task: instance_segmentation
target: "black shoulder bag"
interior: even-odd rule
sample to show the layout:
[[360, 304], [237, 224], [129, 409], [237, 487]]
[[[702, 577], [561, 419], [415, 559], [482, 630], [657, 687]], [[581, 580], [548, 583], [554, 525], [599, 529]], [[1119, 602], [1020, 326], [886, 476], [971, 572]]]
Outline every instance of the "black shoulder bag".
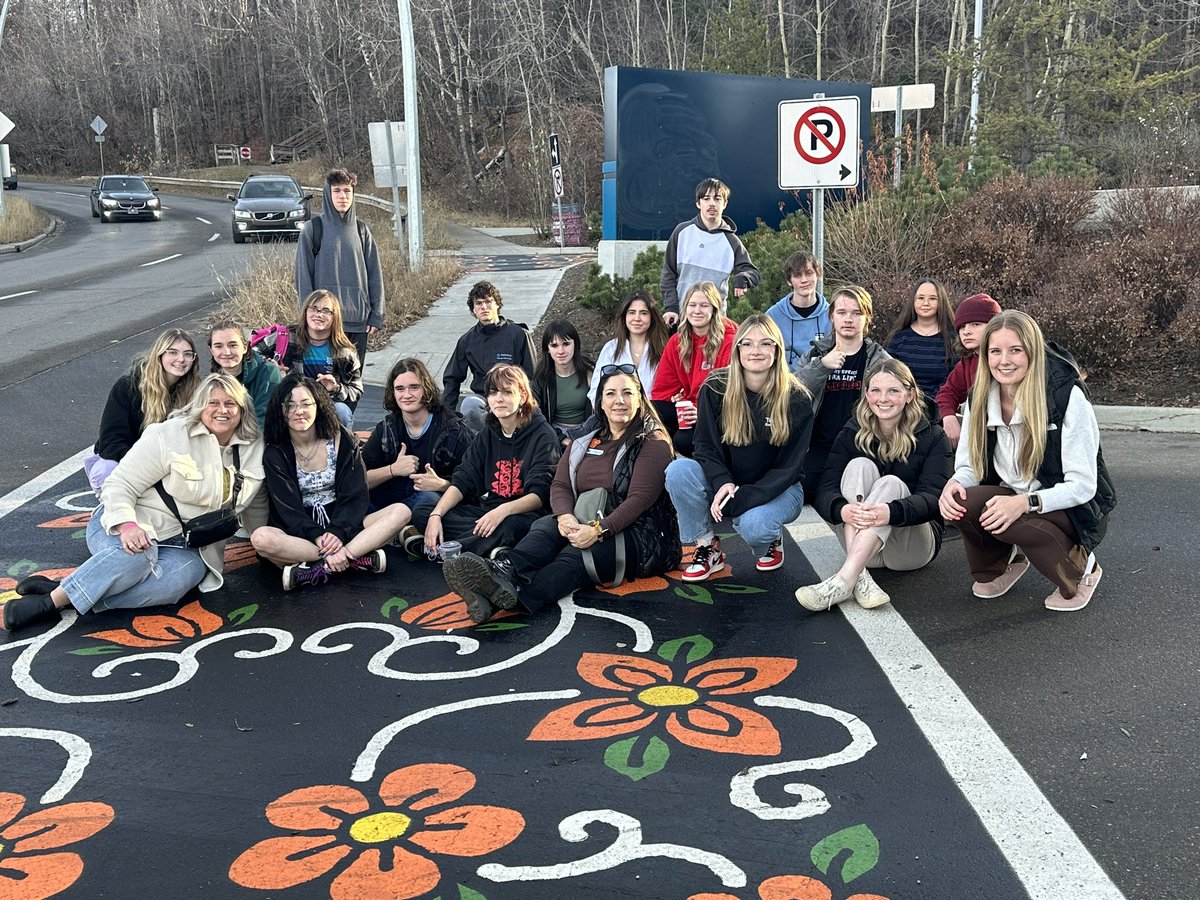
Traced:
[[179, 521], [182, 527], [182, 534], [187, 547], [197, 549], [226, 540], [234, 535], [240, 527], [236, 512], [237, 498], [243, 483], [243, 476], [240, 470], [239, 447], [235, 445], [232, 449], [235, 471], [230, 508], [224, 508], [206, 513], [189, 520], [183, 520], [173, 497], [166, 491], [162, 480], [156, 483], [154, 487], [168, 508]]

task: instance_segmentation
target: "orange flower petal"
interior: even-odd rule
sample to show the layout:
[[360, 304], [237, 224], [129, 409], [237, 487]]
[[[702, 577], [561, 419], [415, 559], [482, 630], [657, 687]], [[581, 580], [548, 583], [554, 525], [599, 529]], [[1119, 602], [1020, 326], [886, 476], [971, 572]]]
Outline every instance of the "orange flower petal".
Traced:
[[83, 862], [80, 856], [74, 853], [55, 853], [26, 857], [6, 856], [0, 860], [0, 896], [7, 900], [42, 900], [67, 889], [78, 879], [83, 870]]
[[14, 589], [17, 583], [16, 579], [9, 577], [0, 577], [0, 591], [8, 591]]
[[820, 881], [803, 876], [790, 875], [769, 878], [759, 886], [759, 895], [762, 900], [832, 900], [832, 891]]
[[422, 810], [451, 803], [459, 799], [475, 786], [476, 778], [470, 771], [460, 766], [448, 764], [419, 764], [398, 769], [388, 774], [381, 783], [379, 794], [384, 803], [389, 806], [399, 806], [407, 804], [410, 809]]
[[265, 811], [266, 818], [276, 827], [292, 830], [337, 829], [345, 819], [329, 810], [335, 810], [353, 815], [364, 812], [369, 808], [369, 803], [363, 794], [355, 788], [339, 785], [319, 785], [291, 791], [269, 804]]
[[131, 624], [130, 629], [148, 638], [166, 641], [176, 642], [198, 636], [197, 628], [194, 623], [174, 615], [151, 614], [135, 616]]
[[873, 894], [855, 894], [847, 898], [847, 900], [889, 900], [889, 898]]
[[179, 641], [176, 637], [169, 640], [153, 640], [136, 636], [123, 629], [118, 630], [109, 630], [85, 634], [84, 636], [114, 643], [124, 646], [138, 648], [152, 648], [168, 646]]
[[236, 858], [229, 869], [229, 879], [245, 887], [266, 890], [282, 890], [320, 877], [328, 872], [342, 859], [351, 852], [351, 848], [333, 843], [335, 839], [332, 835], [290, 836], [266, 839], [250, 847]]
[[196, 600], [180, 608], [178, 616], [195, 623], [202, 635], [209, 635], [224, 626], [224, 620], [219, 616], [207, 610]]
[[781, 741], [775, 726], [764, 716], [758, 712], [710, 700], [705, 706], [678, 711], [667, 718], [667, 731], [683, 744], [701, 749], [717, 752], [764, 756], [778, 755], [781, 751]]
[[85, 528], [89, 525], [92, 514], [91, 512], [80, 512], [72, 514], [39, 524], [37, 527], [42, 528]]
[[686, 900], [740, 900], [733, 895], [721, 893], [722, 894], [712, 893], [703, 893], [691, 895]]
[[750, 657], [712, 660], [696, 666], [688, 672], [685, 681], [688, 686], [713, 694], [732, 694], [758, 691], [775, 686], [788, 677], [795, 669], [798, 661], [791, 659], [764, 657]]
[[540, 741], [591, 740], [627, 734], [642, 729], [656, 720], [659, 714], [647, 711], [621, 698], [603, 698], [573, 703], [549, 713], [533, 728], [527, 739]]
[[104, 828], [113, 820], [114, 812], [111, 806], [96, 802], [69, 803], [34, 811], [4, 829], [0, 834], [5, 840], [14, 841], [12, 851], [18, 853], [58, 848], [90, 837]]
[[622, 582], [619, 586], [612, 587], [597, 587], [598, 592], [618, 596], [626, 596], [631, 594], [649, 592], [665, 589], [670, 586], [666, 579], [657, 576], [649, 576]]
[[411, 836], [411, 842], [431, 852], [464, 857], [481, 856], [494, 851], [512, 842], [524, 829], [525, 821], [520, 812], [502, 807], [477, 805], [459, 807], [435, 813], [425, 818], [426, 829]]
[[393, 898], [397, 900], [407, 900], [432, 891], [440, 881], [441, 875], [436, 863], [397, 845], [391, 848], [391, 864], [387, 870], [381, 868], [382, 852], [378, 849], [366, 849], [343, 871], [334, 880], [330, 888], [330, 900], [365, 900], [369, 898]]
[[639, 657], [613, 654], [583, 653], [577, 666], [578, 673], [588, 683], [601, 688], [628, 692], [655, 684], [670, 683], [674, 677], [671, 667], [661, 662]]
[[1, 827], [12, 821], [19, 814], [25, 803], [25, 797], [19, 794], [7, 792], [0, 792], [0, 827]]
[[400, 614], [401, 621], [422, 628], [443, 630], [470, 627], [474, 625], [468, 614], [465, 602], [456, 593], [449, 593], [406, 609]]

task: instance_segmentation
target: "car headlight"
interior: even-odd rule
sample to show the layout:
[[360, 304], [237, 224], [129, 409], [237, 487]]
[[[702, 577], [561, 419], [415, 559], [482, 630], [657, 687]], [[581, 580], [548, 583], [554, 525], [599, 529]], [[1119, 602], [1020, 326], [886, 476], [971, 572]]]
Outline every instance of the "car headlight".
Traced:
[[147, 206], [151, 208], [156, 208], [160, 205], [160, 201], [157, 197], [147, 200]]
[[108, 198], [102, 198], [100, 202], [103, 207], [108, 208], [115, 208], [120, 204], [116, 200]]
[[304, 217], [305, 211], [304, 209], [296, 209], [290, 211], [287, 216], [291, 219], [299, 219]]
[[251, 219], [251, 213], [245, 210], [235, 209], [233, 213], [235, 219]]

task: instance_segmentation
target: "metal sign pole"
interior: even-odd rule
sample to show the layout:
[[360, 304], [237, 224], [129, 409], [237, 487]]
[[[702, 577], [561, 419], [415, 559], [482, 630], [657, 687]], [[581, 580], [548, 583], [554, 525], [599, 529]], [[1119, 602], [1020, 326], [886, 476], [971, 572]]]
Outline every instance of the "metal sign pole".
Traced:
[[901, 147], [900, 142], [902, 133], [903, 87], [898, 85], [896, 92], [896, 102], [894, 135], [896, 144], [894, 154], [894, 187], [899, 188], [901, 177]]
[[822, 273], [818, 278], [817, 285], [817, 292], [823, 294], [824, 290], [824, 198], [825, 188], [815, 188], [812, 192], [812, 206], [811, 210], [812, 230], [812, 251], [818, 262], [818, 271]]
[[[390, 168], [393, 212], [393, 228], [402, 256], [407, 257], [401, 220], [397, 170], [392, 130], [392, 122], [389, 120], [384, 122], [387, 144], [388, 164]], [[411, 260], [408, 268], [412, 269]]]

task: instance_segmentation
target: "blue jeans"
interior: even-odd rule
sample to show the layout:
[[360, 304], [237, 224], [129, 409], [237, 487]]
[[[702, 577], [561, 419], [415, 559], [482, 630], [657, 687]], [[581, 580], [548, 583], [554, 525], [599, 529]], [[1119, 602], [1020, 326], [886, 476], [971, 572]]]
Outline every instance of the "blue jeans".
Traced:
[[78, 613], [120, 608], [134, 608], [175, 603], [200, 583], [208, 571], [198, 550], [171, 546], [161, 547], [153, 543], [147, 551], [133, 554], [125, 552], [118, 536], [108, 534], [101, 524], [102, 504], [93, 513], [88, 525], [86, 543], [92, 555], [60, 584]]
[[348, 405], [339, 401], [335, 401], [334, 404], [335, 411], [341, 424], [348, 430], [354, 431], [354, 413]]
[[[681, 538], [684, 543], [691, 543], [717, 528], [710, 511], [713, 493], [700, 465], [692, 459], [680, 458], [670, 463], [666, 471], [666, 487], [677, 513]], [[763, 556], [771, 543], [780, 537], [783, 525], [795, 520], [802, 512], [804, 495], [802, 484], [796, 483], [787, 488], [783, 493], [764, 504], [747, 510], [733, 519], [733, 528], [746, 542], [755, 556]]]

